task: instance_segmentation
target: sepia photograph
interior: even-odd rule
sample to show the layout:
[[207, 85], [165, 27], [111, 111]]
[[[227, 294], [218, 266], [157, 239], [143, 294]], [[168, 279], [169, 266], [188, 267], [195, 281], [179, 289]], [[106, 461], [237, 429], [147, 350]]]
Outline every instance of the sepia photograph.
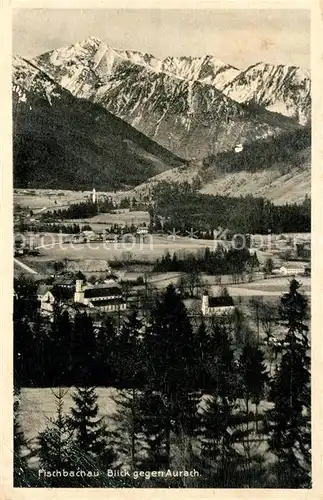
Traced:
[[13, 285], [13, 479], [14, 488], [231, 488], [312, 489], [311, 398], [311, 100], [311, 13], [309, 9], [72, 8], [16, 8], [12, 18]]

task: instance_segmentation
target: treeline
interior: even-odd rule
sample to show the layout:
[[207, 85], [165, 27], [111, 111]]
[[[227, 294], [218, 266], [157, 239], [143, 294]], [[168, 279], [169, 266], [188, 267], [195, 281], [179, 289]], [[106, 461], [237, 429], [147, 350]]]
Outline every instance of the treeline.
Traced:
[[91, 217], [99, 214], [100, 213], [110, 213], [117, 209], [129, 209], [133, 211], [138, 210], [147, 210], [147, 204], [140, 200], [141, 196], [139, 193], [139, 199], [126, 197], [121, 199], [119, 203], [115, 202], [110, 198], [104, 198], [98, 199], [95, 204], [90, 200], [82, 202], [70, 204], [68, 208], [64, 209], [55, 209], [42, 214], [42, 220], [55, 219], [59, 218], [64, 219], [75, 219]]
[[42, 215], [42, 219], [48, 220], [67, 219], [75, 219], [86, 218], [94, 216], [98, 214], [98, 208], [96, 204], [89, 201], [90, 202], [82, 202], [69, 205], [69, 207], [65, 209], [55, 209], [51, 212], [47, 212]]
[[156, 215], [162, 216], [165, 220], [163, 227], [164, 231], [171, 232], [175, 230], [184, 232], [188, 235], [193, 231], [221, 229], [234, 233], [267, 234], [269, 230], [273, 233], [290, 232], [311, 232], [311, 201], [307, 196], [300, 205], [295, 204], [275, 205], [270, 201], [263, 198], [256, 198], [250, 195], [237, 197], [217, 196], [202, 194], [195, 191], [189, 183], [177, 184], [170, 184], [165, 182], [159, 184], [155, 189], [153, 194], [154, 202], [153, 210]]
[[211, 275], [234, 274], [240, 274], [246, 272], [251, 272], [259, 269], [259, 262], [256, 254], [251, 254], [248, 249], [237, 249], [231, 248], [227, 250], [223, 246], [219, 245], [216, 249], [212, 251], [208, 247], [196, 254], [187, 254], [182, 259], [175, 251], [172, 256], [167, 252], [161, 259], [157, 259], [153, 271], [158, 272], [170, 272], [175, 271], [188, 273], [195, 271], [204, 272]]
[[146, 210], [146, 202], [148, 198], [144, 196], [139, 192], [136, 199], [134, 195], [132, 198], [128, 197], [127, 196], [122, 198], [115, 208], [122, 209], [130, 209], [131, 211], [142, 210]]
[[57, 218], [64, 219], [76, 219], [92, 217], [96, 215], [101, 212], [109, 213], [111, 211], [116, 208], [113, 202], [110, 198], [105, 198], [94, 203], [90, 200], [82, 202], [70, 204], [68, 208], [64, 209], [55, 209], [51, 212], [47, 212], [42, 215], [42, 219], [48, 220], [53, 219], [57, 220]]
[[[30, 477], [29, 486], [67, 486], [194, 487], [256, 487], [309, 488], [311, 484], [310, 389], [307, 319], [307, 301], [299, 291], [299, 284], [293, 279], [289, 292], [282, 297], [279, 311], [281, 324], [285, 329], [285, 339], [273, 378], [268, 372], [263, 351], [252, 335], [244, 335], [239, 328], [240, 342], [238, 347], [235, 332], [229, 322], [218, 320], [207, 325], [202, 321], [197, 329], [193, 329], [185, 308], [174, 287], [169, 286], [152, 307], [149, 321], [145, 324], [134, 309], [116, 331], [109, 322], [96, 333], [87, 315], [70, 320], [66, 314], [57, 314], [49, 331], [40, 331], [36, 323], [27, 325], [26, 318], [15, 309], [15, 385], [22, 385], [19, 376], [23, 365], [30, 378], [34, 369], [50, 378], [43, 384], [49, 386], [79, 386], [73, 393], [73, 405], [68, 415], [63, 414], [64, 394], [56, 391], [57, 415], [38, 437], [38, 450], [33, 452], [40, 458], [40, 469], [75, 471], [79, 467], [85, 471], [98, 470], [98, 476], [34, 478], [28, 475], [28, 464], [22, 462], [26, 455], [23, 451], [24, 439], [19, 423], [19, 408], [15, 413], [15, 486], [27, 486], [24, 482]], [[115, 387], [124, 388], [114, 399], [117, 411], [104, 420], [98, 414], [98, 401], [94, 386], [100, 376], [101, 385], [111, 386], [113, 373]], [[139, 470], [152, 471], [197, 470], [198, 476], [135, 478], [132, 473]], [[107, 467], [130, 469], [129, 476], [118, 480], [108, 478]], [[270, 410], [259, 410], [262, 401], [271, 401]]]
[[[66, 224], [46, 223], [42, 222], [35, 224], [22, 222], [17, 225], [17, 229], [20, 233], [27, 232], [32, 232], [36, 233], [39, 232], [54, 233], [75, 234], [79, 234], [81, 231], [81, 226], [75, 223], [71, 224]], [[87, 224], [88, 225], [82, 225], [82, 230], [92, 230], [91, 226]]]
[[218, 170], [226, 173], [244, 171], [255, 172], [265, 168], [269, 168], [277, 164], [282, 163], [284, 169], [284, 161], [291, 167], [299, 167], [299, 154], [306, 149], [311, 147], [311, 127], [307, 126], [296, 130], [262, 140], [258, 140], [248, 144], [245, 144], [242, 151], [238, 153], [233, 151], [227, 152], [221, 152], [215, 155], [211, 155], [203, 160], [204, 167], [214, 167]]

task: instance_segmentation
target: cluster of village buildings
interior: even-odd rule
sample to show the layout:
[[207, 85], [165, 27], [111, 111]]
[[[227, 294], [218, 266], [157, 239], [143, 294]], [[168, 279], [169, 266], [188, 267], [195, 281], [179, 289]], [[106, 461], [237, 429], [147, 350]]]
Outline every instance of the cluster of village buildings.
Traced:
[[[102, 314], [121, 314], [127, 311], [135, 301], [133, 296], [125, 296], [117, 275], [112, 275], [107, 278], [104, 283], [91, 284], [87, 283], [83, 276], [75, 276], [62, 275], [55, 280], [51, 285], [41, 284], [38, 288], [37, 296], [40, 306], [41, 314], [50, 318], [53, 314], [57, 305], [61, 305], [73, 315], [77, 311], [82, 311], [94, 316]], [[200, 307], [201, 314], [206, 317], [216, 315], [230, 314], [234, 310], [235, 306], [233, 299], [229, 296], [212, 296], [205, 290], [201, 296]], [[297, 276], [304, 273], [303, 267], [283, 266], [282, 274]]]
[[38, 287], [37, 296], [40, 306], [40, 311], [43, 316], [51, 317], [56, 309], [57, 305], [61, 305], [73, 315], [77, 311], [87, 312], [91, 315], [98, 313], [119, 313], [127, 310], [127, 301], [122, 291], [122, 287], [118, 281], [117, 277], [112, 275], [106, 279], [104, 283], [90, 284], [85, 281], [83, 276], [75, 276], [66, 274], [56, 278], [51, 285], [41, 284]]
[[[114, 315], [126, 312], [135, 303], [133, 295], [125, 296], [120, 282], [118, 276], [112, 274], [108, 276], [104, 283], [88, 284], [81, 274], [76, 276], [72, 274], [65, 273], [56, 277], [54, 281], [50, 284], [40, 283], [37, 290], [37, 298], [42, 317], [49, 319], [53, 318], [55, 310], [59, 306], [73, 317], [78, 312], [85, 312], [94, 317], [104, 314]], [[204, 291], [201, 298], [200, 305], [200, 311], [203, 316], [207, 316], [227, 314], [233, 311], [235, 306], [232, 297], [211, 297], [208, 292]], [[135, 305], [138, 305], [138, 297]]]
[[[113, 274], [110, 267], [105, 282], [87, 283], [85, 276], [81, 273], [64, 273], [57, 275], [53, 280], [48, 281], [48, 276], [38, 282], [37, 297], [41, 315], [48, 318], [52, 317], [58, 305], [68, 311], [72, 317], [78, 311], [82, 311], [94, 316], [102, 316], [102, 314], [122, 314], [128, 310], [135, 302], [140, 309], [140, 303], [139, 294], [135, 298], [135, 293], [125, 294], [123, 290], [122, 281], [122, 276], [117, 274]], [[227, 296], [213, 297], [208, 294], [208, 292], [203, 292], [200, 298], [200, 311], [203, 316], [221, 315], [232, 312], [235, 306], [232, 297]], [[278, 274], [284, 276], [303, 276], [307, 274], [310, 268], [304, 264], [290, 262], [292, 263], [285, 263], [278, 269], [273, 270], [273, 275]]]

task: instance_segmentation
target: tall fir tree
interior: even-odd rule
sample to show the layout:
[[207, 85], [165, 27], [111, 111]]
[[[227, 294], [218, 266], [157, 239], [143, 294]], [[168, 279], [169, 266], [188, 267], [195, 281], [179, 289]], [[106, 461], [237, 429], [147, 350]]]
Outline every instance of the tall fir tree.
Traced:
[[38, 316], [37, 309], [38, 311], [37, 294], [37, 286], [35, 282], [30, 278], [28, 278], [24, 275], [20, 275], [19, 277], [14, 279], [14, 290], [15, 294], [14, 303], [14, 319], [26, 319], [30, 321], [36, 321]]
[[[244, 438], [244, 448], [246, 455], [245, 470], [249, 487], [255, 487], [254, 481], [261, 478], [264, 474], [264, 469], [263, 456], [259, 453], [257, 444], [250, 438], [257, 434], [259, 428], [258, 421], [258, 407], [265, 393], [266, 384], [269, 380], [268, 375], [264, 361], [264, 355], [256, 341], [255, 342], [246, 344], [243, 348], [239, 361], [239, 389], [245, 406], [244, 411], [240, 410], [243, 416], [244, 424], [246, 430]], [[252, 405], [255, 405], [255, 413], [253, 410]]]
[[280, 313], [282, 325], [287, 329], [284, 341], [281, 362], [277, 367], [276, 372], [271, 384], [270, 399], [274, 405], [267, 413], [267, 421], [269, 436], [269, 443], [271, 451], [278, 457], [277, 467], [278, 483], [282, 487], [297, 488], [308, 488], [311, 484], [311, 404], [310, 377], [310, 363], [308, 331], [307, 321], [308, 317], [308, 302], [305, 296], [299, 292], [300, 284], [296, 279], [291, 279], [289, 293], [284, 294], [281, 300]]
[[[41, 467], [46, 470], [70, 471], [76, 468], [73, 462], [73, 453], [72, 432], [68, 424], [67, 417], [63, 414], [64, 398], [67, 391], [61, 388], [56, 391], [52, 390], [53, 395], [55, 399], [56, 409], [56, 416], [45, 429], [39, 434], [38, 439], [39, 448], [38, 453]], [[62, 487], [71, 485], [70, 479], [63, 477], [52, 477], [50, 480], [50, 486], [55, 487]]]
[[140, 387], [143, 383], [144, 369], [144, 359], [141, 340], [142, 334], [142, 322], [139, 318], [137, 309], [132, 309], [128, 315], [124, 319], [118, 334], [114, 336], [110, 347], [111, 347], [114, 369], [116, 374], [118, 386], [123, 387]]
[[138, 395], [139, 432], [143, 438], [145, 446], [145, 457], [142, 461], [142, 468], [148, 470], [159, 470], [168, 468], [170, 464], [170, 451], [171, 427], [168, 409], [163, 399], [162, 394], [147, 387]]
[[103, 321], [103, 323], [100, 328], [96, 337], [96, 343], [97, 347], [96, 360], [93, 373], [93, 378], [96, 386], [111, 386], [115, 385], [116, 375], [114, 371], [113, 354], [113, 344], [116, 333], [116, 327], [111, 317], [107, 316]]
[[203, 467], [204, 485], [210, 487], [240, 487], [238, 472], [242, 462], [242, 458], [235, 448], [235, 444], [240, 437], [239, 422], [236, 417], [237, 383], [237, 371], [232, 346], [232, 339], [228, 329], [228, 325], [222, 325], [217, 322], [213, 324], [212, 341], [207, 362], [207, 368], [209, 375], [209, 382], [204, 399], [204, 409], [201, 420], [201, 449], [203, 460]]
[[[111, 442], [117, 458], [117, 465], [128, 466], [132, 476], [133, 471], [142, 468], [143, 450], [142, 440], [140, 438], [140, 430], [141, 426], [140, 421], [140, 394], [135, 387], [128, 389], [119, 390], [117, 394], [113, 399], [116, 405], [116, 410], [112, 418], [115, 428], [112, 432], [112, 438]], [[133, 481], [129, 482], [133, 485]]]
[[79, 313], [75, 315], [72, 337], [72, 358], [73, 362], [72, 371], [72, 377], [73, 381], [76, 386], [86, 386], [90, 387], [92, 384], [95, 372], [96, 360], [96, 339], [93, 327], [92, 318], [85, 313]]
[[233, 328], [234, 338], [234, 343], [237, 350], [242, 350], [244, 345], [249, 344], [253, 341], [254, 337], [254, 333], [250, 327], [248, 320], [244, 312], [241, 307], [235, 307], [230, 319]]
[[34, 357], [38, 347], [35, 338], [32, 325], [26, 318], [14, 320], [14, 366], [15, 384], [21, 387], [29, 387], [34, 384], [36, 377], [37, 365], [35, 365], [35, 359]]
[[[164, 462], [166, 469], [171, 463], [171, 435], [186, 432], [185, 425], [187, 406], [189, 395], [196, 383], [194, 343], [192, 328], [185, 307], [174, 286], [169, 285], [158, 301], [151, 315], [151, 326], [147, 329], [145, 337], [145, 368], [148, 375], [146, 390], [147, 396], [145, 405], [152, 409], [151, 401], [159, 408], [158, 413], [152, 413], [150, 421], [156, 435], [164, 437], [165, 448], [164, 453]], [[149, 417], [144, 424], [148, 427]], [[153, 434], [146, 427], [146, 432]], [[160, 430], [155, 429], [159, 424]]]
[[197, 375], [196, 380], [196, 388], [201, 390], [206, 388], [209, 380], [209, 375], [207, 369], [207, 363], [211, 341], [207, 329], [205, 322], [202, 317], [200, 325], [198, 327], [194, 337], [195, 356], [196, 362], [196, 371]]
[[254, 403], [257, 417], [257, 408], [265, 394], [266, 385], [269, 381], [269, 377], [265, 363], [264, 353], [256, 343], [246, 344], [244, 347], [239, 360], [239, 372], [240, 384], [239, 384], [246, 408], [246, 414], [249, 415], [250, 405]]
[[141, 338], [142, 322], [138, 317], [138, 311], [134, 308], [123, 321], [119, 334], [115, 336], [113, 343], [114, 359], [118, 385], [123, 388], [114, 399], [117, 406], [117, 410], [114, 419], [116, 427], [113, 433], [114, 439], [114, 446], [119, 456], [123, 456], [125, 461], [130, 466], [131, 472], [139, 467], [140, 461], [139, 455], [142, 447], [138, 436], [140, 429], [140, 394], [138, 389], [143, 386], [145, 378], [143, 352]]
[[99, 407], [97, 401], [98, 397], [94, 387], [82, 388], [78, 387], [73, 394], [72, 397], [74, 404], [70, 411], [70, 415], [68, 418], [68, 423], [73, 432], [73, 444], [77, 454], [77, 461], [81, 464], [89, 461], [94, 461], [101, 469], [105, 469], [111, 465], [114, 459], [114, 454], [112, 449], [109, 444], [110, 435], [104, 422], [104, 418], [98, 416]]
[[59, 310], [55, 311], [50, 334], [51, 346], [51, 355], [55, 369], [52, 382], [53, 386], [67, 386], [74, 382], [71, 380], [72, 364], [72, 324], [70, 320], [68, 312]]

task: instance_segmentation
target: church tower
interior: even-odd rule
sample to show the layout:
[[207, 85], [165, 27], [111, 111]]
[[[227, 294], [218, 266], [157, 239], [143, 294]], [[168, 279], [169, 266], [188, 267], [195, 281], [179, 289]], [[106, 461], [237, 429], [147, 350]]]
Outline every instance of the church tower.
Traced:
[[204, 291], [203, 295], [202, 296], [202, 302], [201, 307], [202, 315], [207, 315], [209, 310], [209, 295], [207, 291]]
[[74, 298], [74, 302], [80, 303], [84, 303], [84, 297], [83, 282], [83, 278], [82, 280], [79, 276], [77, 280], [76, 279], [76, 284]]
[[96, 202], [96, 192], [95, 188], [93, 188], [92, 193], [92, 201], [94, 205]]

